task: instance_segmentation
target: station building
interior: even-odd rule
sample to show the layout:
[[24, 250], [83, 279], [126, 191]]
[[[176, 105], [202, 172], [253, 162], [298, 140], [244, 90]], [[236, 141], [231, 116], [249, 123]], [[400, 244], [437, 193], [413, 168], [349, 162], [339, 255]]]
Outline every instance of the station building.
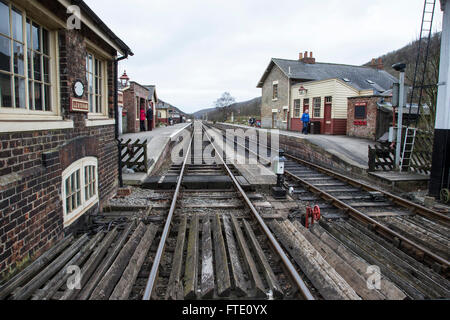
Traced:
[[172, 105], [161, 100], [158, 100], [158, 102], [156, 105], [156, 124], [168, 124], [168, 112]]
[[316, 62], [311, 52], [299, 53], [299, 60], [276, 59], [272, 58], [257, 86], [262, 89], [261, 121], [262, 127], [296, 131], [301, 131], [303, 127], [301, 117], [304, 111], [308, 108], [315, 133], [341, 135], [345, 135], [347, 126], [347, 98], [357, 96], [369, 96], [383, 93], [389, 90], [397, 80], [383, 69], [382, 61], [372, 61], [372, 65], [368, 67]]
[[118, 169], [117, 146], [115, 139], [118, 134], [115, 107], [117, 88], [117, 70], [118, 56], [125, 57], [132, 55], [130, 48], [114, 34], [84, 2], [79, 0], [0, 0], [0, 9], [0, 277], [8, 276], [29, 261], [36, 258], [56, 242], [70, 232], [90, 214], [98, 212], [107, 200], [116, 194]]

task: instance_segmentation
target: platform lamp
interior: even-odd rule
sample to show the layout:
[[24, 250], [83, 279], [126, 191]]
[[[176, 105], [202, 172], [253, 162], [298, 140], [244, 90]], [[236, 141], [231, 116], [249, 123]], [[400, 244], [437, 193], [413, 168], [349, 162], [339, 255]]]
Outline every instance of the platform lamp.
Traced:
[[[396, 150], [395, 164], [396, 168], [401, 170], [400, 165], [401, 141], [402, 134], [403, 114], [403, 108], [405, 105], [405, 75], [406, 63], [397, 63], [393, 65], [392, 64], [392, 68], [400, 73], [400, 83], [398, 99], [398, 121], [397, 125], [398, 127], [397, 131]], [[395, 118], [395, 112], [394, 115]]]

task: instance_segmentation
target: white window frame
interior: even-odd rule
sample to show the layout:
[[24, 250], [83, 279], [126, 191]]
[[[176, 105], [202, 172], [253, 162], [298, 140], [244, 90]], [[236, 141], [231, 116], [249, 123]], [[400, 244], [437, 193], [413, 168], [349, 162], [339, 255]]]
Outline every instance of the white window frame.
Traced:
[[[312, 97], [313, 118], [321, 118], [322, 112], [322, 101], [325, 100], [321, 98], [323, 97], [314, 97], [313, 99]], [[316, 101], [317, 99], [321, 99], [320, 100], [319, 108], [317, 109]], [[320, 115], [316, 116], [316, 111], [319, 110], [319, 114]]]
[[[277, 81], [273, 81], [272, 86], [272, 101], [276, 101], [278, 100], [279, 86], [279, 82]], [[275, 88], [276, 86], [276, 90], [275, 92]]]
[[[301, 118], [301, 99], [294, 99], [293, 104], [294, 109], [294, 113], [293, 118]], [[298, 105], [296, 105], [296, 102], [298, 102]]]
[[[101, 55], [96, 52], [98, 51], [92, 50], [89, 46], [86, 52], [86, 80], [87, 86], [86, 91], [89, 108], [88, 118], [93, 120], [98, 119], [108, 119], [108, 83], [107, 60]], [[97, 60], [101, 62], [101, 81], [102, 79], [100, 101], [101, 105], [101, 112], [96, 112], [97, 103], [95, 98], [98, 96], [95, 92], [95, 79], [97, 78], [95, 75], [95, 61]], [[94, 80], [93, 85], [93, 98], [94, 106], [92, 107], [93, 111], [91, 113], [91, 104], [90, 97], [91, 91], [89, 85], [88, 73], [93, 75]], [[92, 56], [93, 66], [92, 64], [93, 69], [91, 74], [88, 70], [88, 66], [89, 56]]]
[[[98, 159], [94, 157], [86, 157], [76, 161], [63, 171], [62, 176], [62, 185], [61, 189], [63, 209], [64, 228], [68, 227], [73, 223], [91, 208], [99, 202], [98, 177]], [[67, 214], [66, 204], [66, 200], [67, 192], [65, 184], [66, 180], [74, 173], [78, 170], [80, 170], [81, 205], [73, 211]], [[84, 172], [86, 166], [95, 166], [95, 195], [86, 201], [85, 197], [85, 186], [86, 188]]]
[[[29, 17], [25, 9], [18, 4], [5, 1], [9, 5], [10, 19], [10, 36], [5, 35], [7, 39], [12, 39], [12, 6], [22, 13], [22, 40], [24, 59], [24, 70], [25, 88], [25, 108], [15, 108], [15, 88], [14, 83], [16, 76], [14, 72], [14, 59], [13, 46], [11, 46], [11, 68], [10, 72], [2, 71], [3, 74], [14, 75], [13, 80], [11, 83], [13, 105], [10, 107], [0, 107], [0, 120], [28, 122], [33, 121], [41, 121], [50, 120], [48, 121], [62, 120], [60, 109], [60, 102], [58, 97], [59, 87], [59, 79], [58, 75], [59, 71], [58, 41], [58, 37], [57, 32], [52, 30], [39, 20]], [[31, 110], [30, 105], [29, 82], [33, 80], [29, 77], [28, 58], [27, 23], [28, 18], [31, 23], [35, 23], [39, 25], [41, 35], [44, 28], [48, 33], [49, 50], [48, 55], [50, 59], [49, 65], [50, 89], [50, 111], [40, 110]], [[16, 130], [11, 125], [12, 123], [0, 124], [0, 131], [11, 132]], [[64, 128], [71, 125], [62, 121], [60, 125]], [[41, 70], [43, 70], [43, 64], [41, 58]], [[45, 82], [42, 79], [41, 83]], [[44, 90], [42, 85], [42, 91]]]

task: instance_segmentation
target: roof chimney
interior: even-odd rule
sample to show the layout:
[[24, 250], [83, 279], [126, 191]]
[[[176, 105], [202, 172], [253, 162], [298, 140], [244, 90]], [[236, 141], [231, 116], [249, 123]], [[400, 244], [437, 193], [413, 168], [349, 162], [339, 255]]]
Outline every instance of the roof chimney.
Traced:
[[384, 68], [383, 62], [381, 57], [380, 59], [379, 57], [378, 62], [376, 68], [380, 70], [383, 70]]
[[303, 58], [303, 53], [299, 53], [299, 60], [302, 60]]
[[306, 64], [315, 64], [315, 58], [313, 58], [313, 51], [309, 52], [309, 57], [308, 55], [308, 51], [305, 51], [304, 56], [300, 53], [300, 61]]

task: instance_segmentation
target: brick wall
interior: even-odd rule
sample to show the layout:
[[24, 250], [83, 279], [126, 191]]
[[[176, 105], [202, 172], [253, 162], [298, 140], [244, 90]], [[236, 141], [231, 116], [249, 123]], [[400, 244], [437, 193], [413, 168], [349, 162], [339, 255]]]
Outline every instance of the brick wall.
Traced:
[[[147, 112], [148, 106], [148, 98], [149, 92], [146, 88], [142, 87], [135, 82], [131, 82], [129, 89], [124, 91], [124, 107], [127, 111], [127, 118], [128, 132], [133, 133], [140, 132], [140, 125], [139, 114], [137, 114], [136, 102], [137, 96], [140, 104], [141, 99], [145, 99], [145, 109]], [[146, 125], [147, 128], [147, 122]]]
[[[287, 123], [283, 121], [283, 106], [288, 106], [288, 79], [278, 67], [274, 66], [272, 70], [266, 79], [263, 85], [262, 92], [261, 117], [261, 124], [263, 128], [272, 128], [272, 109], [276, 109], [282, 112], [277, 112], [276, 123], [276, 127], [279, 129], [287, 129]], [[273, 81], [278, 81], [278, 99], [273, 102]]]
[[[20, 269], [23, 264], [39, 256], [71, 230], [63, 228], [63, 214], [61, 194], [62, 180], [62, 172], [72, 163], [86, 156], [94, 156], [98, 158], [98, 171], [99, 207], [103, 206], [106, 200], [115, 194], [117, 187], [118, 162], [114, 125], [86, 127], [87, 114], [69, 112], [70, 97], [74, 97], [71, 87], [74, 80], [79, 79], [86, 83], [85, 69], [86, 47], [84, 39], [88, 38], [107, 52], [114, 54], [112, 49], [107, 46], [95, 35], [83, 26], [82, 31], [59, 31], [60, 82], [60, 100], [64, 118], [74, 120], [74, 129], [36, 131], [32, 132], [0, 133], [0, 280]], [[108, 114], [113, 117], [113, 63], [111, 59], [108, 63]], [[84, 216], [98, 212], [98, 206], [90, 209]]]
[[[347, 131], [347, 135], [350, 136], [364, 138], [372, 140], [375, 140], [376, 134], [377, 108], [377, 102], [380, 98], [380, 96], [369, 96], [365, 97], [356, 97], [348, 98]], [[366, 119], [355, 119], [355, 105], [359, 103], [367, 103], [366, 112]], [[360, 122], [360, 124], [356, 123]]]
[[[374, 96], [356, 97], [348, 98], [347, 121], [347, 136], [362, 138], [373, 140], [377, 140], [386, 131], [389, 126], [389, 120], [386, 121], [386, 116], [380, 114], [377, 103], [382, 99], [387, 102], [391, 101], [392, 97], [384, 97], [377, 95], [372, 95]], [[355, 104], [367, 103], [366, 119], [355, 119]]]

